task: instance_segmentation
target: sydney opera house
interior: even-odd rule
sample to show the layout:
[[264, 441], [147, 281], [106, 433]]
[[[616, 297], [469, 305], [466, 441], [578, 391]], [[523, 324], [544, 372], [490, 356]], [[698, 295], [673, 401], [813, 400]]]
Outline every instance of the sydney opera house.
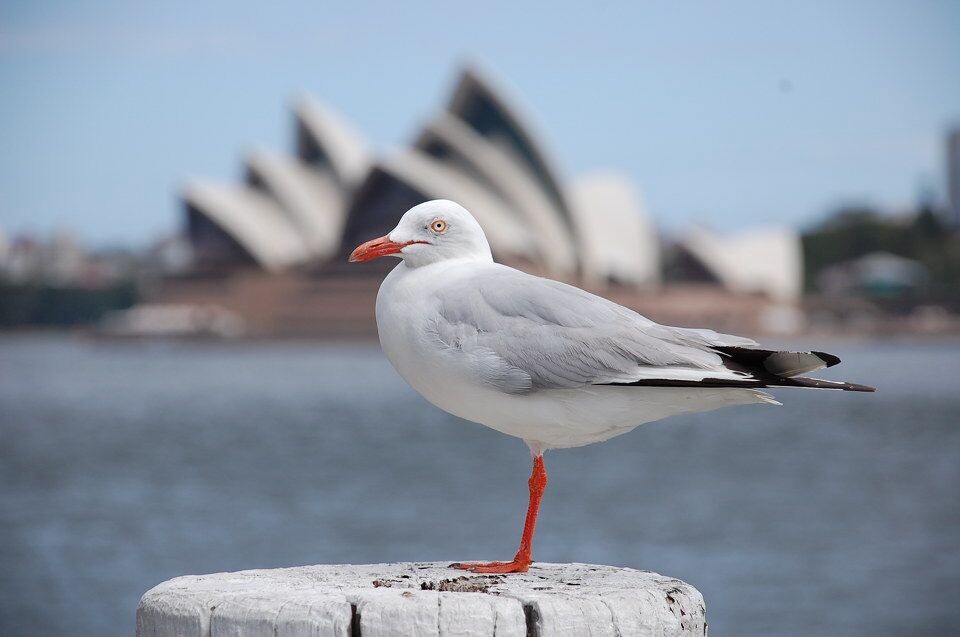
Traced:
[[205, 304], [237, 316], [251, 335], [363, 336], [373, 333], [372, 304], [380, 280], [393, 261], [347, 266], [345, 256], [360, 242], [388, 232], [408, 208], [428, 199], [449, 198], [466, 206], [482, 224], [497, 259], [531, 272], [569, 281], [611, 297], [659, 320], [680, 323], [707, 322], [760, 332], [769, 324], [788, 325], [800, 290], [802, 264], [797, 236], [786, 230], [762, 230], [728, 238], [698, 228], [669, 243], [660, 237], [630, 179], [614, 173], [598, 173], [569, 181], [564, 179], [536, 131], [500, 89], [482, 73], [470, 68], [462, 71], [444, 109], [422, 127], [405, 150], [385, 157], [373, 152], [345, 120], [318, 101], [304, 98], [294, 108], [295, 146], [291, 155], [257, 150], [245, 159], [243, 182], [225, 184], [196, 180], [184, 186], [181, 195], [193, 258], [190, 272], [165, 280], [153, 300], [185, 307]]

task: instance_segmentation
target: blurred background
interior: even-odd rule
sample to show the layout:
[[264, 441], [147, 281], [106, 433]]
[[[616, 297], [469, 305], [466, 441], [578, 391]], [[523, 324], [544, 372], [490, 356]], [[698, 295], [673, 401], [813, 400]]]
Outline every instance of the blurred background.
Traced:
[[960, 631], [960, 423], [960, 8], [956, 2], [656, 3], [539, 6], [364, 3], [127, 3], [105, 2], [0, 4], [0, 634], [131, 635], [136, 602], [146, 589], [174, 575], [328, 562], [492, 559], [512, 556], [525, 504], [528, 455], [523, 443], [437, 411], [404, 384], [379, 352], [373, 315], [375, 291], [392, 263], [345, 264], [345, 256], [360, 242], [387, 232], [409, 207], [427, 199], [454, 198], [478, 216], [499, 261], [596, 291], [662, 322], [715, 329], [837, 353], [845, 364], [825, 375], [879, 386], [877, 395], [780, 391], [783, 408], [738, 408], [651, 424], [609, 444], [549, 453], [551, 484], [544, 502], [536, 555], [542, 561], [591, 561], [654, 570], [686, 580], [703, 591], [713, 635], [944, 635]]

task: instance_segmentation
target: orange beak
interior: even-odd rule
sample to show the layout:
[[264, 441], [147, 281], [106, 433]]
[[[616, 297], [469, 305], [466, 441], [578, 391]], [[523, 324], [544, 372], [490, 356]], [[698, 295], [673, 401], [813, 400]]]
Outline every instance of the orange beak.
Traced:
[[398, 243], [391, 241], [387, 235], [365, 242], [356, 248], [350, 255], [348, 261], [351, 262], [365, 262], [385, 256], [399, 254], [403, 248], [409, 245], [417, 243], [429, 243], [425, 241], [411, 241], [403, 243]]

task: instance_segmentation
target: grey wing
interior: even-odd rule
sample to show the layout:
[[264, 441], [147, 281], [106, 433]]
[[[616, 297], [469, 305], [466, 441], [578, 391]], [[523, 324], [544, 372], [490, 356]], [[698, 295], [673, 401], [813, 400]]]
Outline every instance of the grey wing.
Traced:
[[507, 393], [524, 393], [547, 388], [569, 388], [597, 384], [630, 384], [642, 379], [654, 379], [699, 381], [708, 376], [735, 379], [743, 377], [743, 372], [727, 369], [717, 347], [755, 347], [754, 341], [703, 330], [692, 330], [659, 325], [624, 307], [571, 286], [501, 267], [488, 270], [438, 292], [439, 313], [433, 330], [440, 346], [454, 349], [482, 382]]

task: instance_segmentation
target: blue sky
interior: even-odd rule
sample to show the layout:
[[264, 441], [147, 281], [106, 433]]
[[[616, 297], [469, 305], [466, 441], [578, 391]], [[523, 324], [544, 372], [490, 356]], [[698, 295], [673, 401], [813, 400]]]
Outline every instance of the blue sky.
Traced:
[[243, 152], [257, 146], [283, 150], [291, 147], [290, 99], [303, 92], [314, 94], [339, 109], [381, 152], [402, 146], [444, 101], [460, 61], [478, 61], [509, 88], [542, 134], [566, 177], [601, 168], [617, 168], [636, 180], [657, 223], [672, 230], [694, 221], [722, 229], [772, 223], [806, 226], [843, 202], [868, 202], [891, 210], [911, 204], [924, 184], [943, 195], [943, 136], [949, 125], [960, 124], [960, 2], [660, 2], [547, 4], [469, 3], [99, 2], [4, 2], [0, 7], [0, 226], [7, 234], [72, 229], [94, 244], [143, 243], [180, 226], [175, 188], [189, 175], [231, 179], [239, 175]]

